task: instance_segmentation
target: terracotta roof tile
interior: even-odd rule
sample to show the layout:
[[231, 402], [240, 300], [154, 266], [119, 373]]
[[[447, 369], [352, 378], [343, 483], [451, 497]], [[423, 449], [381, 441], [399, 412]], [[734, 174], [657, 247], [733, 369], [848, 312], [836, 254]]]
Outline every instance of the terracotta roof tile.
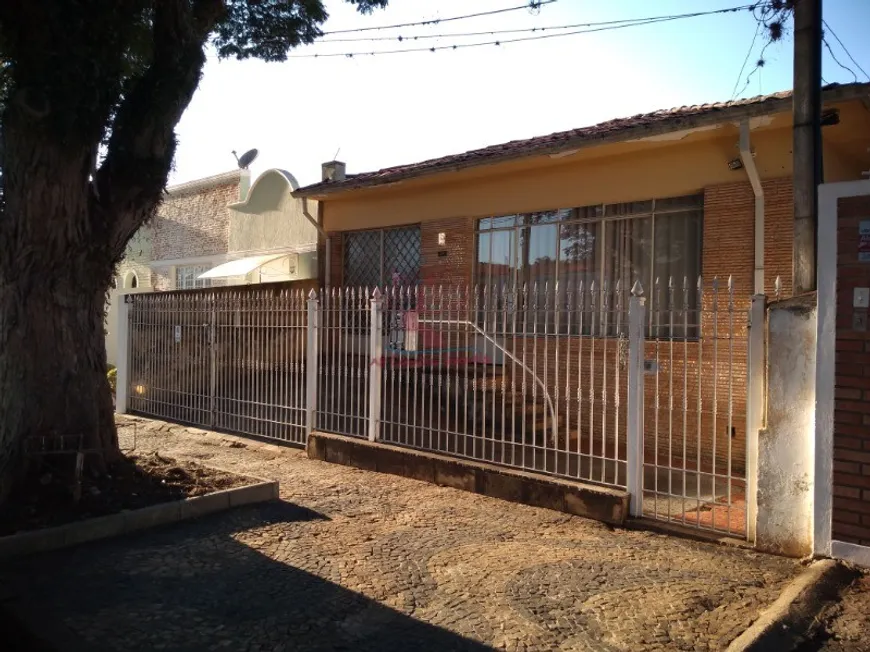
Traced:
[[[296, 190], [295, 196], [317, 196], [355, 189], [387, 184], [411, 178], [530, 156], [557, 152], [598, 143], [636, 138], [708, 124], [720, 123], [750, 115], [762, 115], [787, 110], [790, 106], [792, 91], [784, 91], [740, 100], [677, 107], [607, 121], [589, 126], [523, 140], [517, 140], [448, 156], [357, 174], [349, 174], [343, 181], [324, 181]], [[824, 99], [828, 101], [841, 100], [870, 95], [870, 84], [830, 85], [825, 87]]]

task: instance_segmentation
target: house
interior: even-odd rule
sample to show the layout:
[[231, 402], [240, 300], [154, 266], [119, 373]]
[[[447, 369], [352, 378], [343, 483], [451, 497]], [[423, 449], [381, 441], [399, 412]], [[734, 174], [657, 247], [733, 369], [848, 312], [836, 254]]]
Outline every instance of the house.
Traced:
[[[792, 245], [790, 235], [792, 216], [791, 151], [791, 91], [748, 99], [663, 110], [568, 131], [366, 173], [346, 175], [344, 163], [324, 164], [324, 181], [295, 191], [294, 196], [319, 201], [319, 221], [326, 232], [330, 263], [322, 276], [331, 285], [374, 285], [387, 283], [391, 265], [405, 278], [417, 278], [421, 283], [472, 284], [491, 278], [499, 265], [510, 265], [514, 280], [528, 267], [545, 258], [573, 263], [595, 255], [595, 265], [605, 272], [615, 266], [633, 265], [641, 278], [652, 286], [655, 276], [731, 276], [744, 305], [753, 292], [772, 292], [775, 279], [781, 276], [784, 295], [791, 292]], [[826, 87], [823, 98], [832, 124], [823, 128], [825, 181], [856, 180], [867, 166], [870, 126], [866, 83]], [[603, 255], [624, 237], [645, 241], [650, 251], [614, 252], [615, 260]], [[656, 214], [686, 208], [676, 220], [656, 218]], [[518, 247], [522, 230], [529, 229], [529, 246]], [[574, 233], [558, 235], [555, 222]], [[589, 243], [587, 252], [577, 252], [577, 242]], [[652, 230], [668, 237], [653, 239]], [[622, 215], [631, 219], [612, 221]]]
[[[287, 170], [271, 169], [264, 172], [251, 184], [249, 170], [237, 170], [169, 187], [153, 221], [141, 228], [129, 243], [125, 257], [118, 266], [108, 311], [107, 324], [114, 324], [117, 295], [121, 293], [196, 289], [216, 286], [256, 284], [316, 278], [318, 229], [311, 211], [316, 211], [316, 203], [294, 198], [291, 193], [299, 186], [296, 180]], [[113, 365], [117, 354], [114, 335], [107, 334], [108, 361]]]
[[159, 209], [155, 227], [153, 259], [150, 264], [155, 277], [154, 287], [158, 290], [199, 288], [217, 285], [233, 285], [306, 279], [316, 277], [317, 227], [312, 217], [306, 217], [305, 202], [293, 198], [291, 192], [299, 186], [291, 173], [272, 168], [261, 174], [251, 185], [248, 170], [240, 170], [168, 188], [166, 199]]
[[[563, 132], [361, 174], [347, 174], [344, 162], [324, 163], [323, 181], [294, 191], [296, 198], [318, 202], [317, 218], [322, 230], [321, 280], [332, 287], [384, 288], [387, 298], [403, 285], [417, 301], [395, 324], [409, 356], [416, 355], [423, 323], [438, 351], [450, 350], [448, 324], [460, 324], [494, 365], [481, 382], [452, 374], [466, 402], [483, 400], [471, 425], [453, 422], [436, 438], [428, 425], [408, 436], [388, 428], [384, 441], [433, 442], [410, 444], [502, 463], [518, 450], [511, 442], [523, 440], [521, 467], [625, 487], [626, 362], [625, 343], [631, 289], [645, 300], [644, 391], [644, 508], [684, 523], [710, 521], [712, 529], [747, 534], [731, 521], [749, 522], [741, 496], [747, 493], [753, 440], [747, 392], [748, 313], [753, 295], [791, 297], [793, 256], [792, 92], [782, 92], [748, 99], [662, 110]], [[824, 88], [823, 154], [825, 182], [856, 181], [870, 165], [870, 84], [851, 84]], [[553, 436], [532, 440], [504, 425], [525, 422], [527, 412], [545, 414], [542, 430], [552, 429]], [[538, 393], [532, 408], [513, 402], [519, 387]], [[446, 380], [424, 384], [432, 392], [452, 382], [449, 369]], [[479, 448], [462, 448], [467, 440]]]

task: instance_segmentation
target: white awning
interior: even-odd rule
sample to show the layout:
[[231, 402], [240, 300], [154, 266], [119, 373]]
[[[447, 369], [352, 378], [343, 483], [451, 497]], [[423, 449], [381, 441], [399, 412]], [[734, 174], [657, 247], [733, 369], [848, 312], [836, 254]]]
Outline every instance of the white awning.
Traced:
[[272, 261], [289, 256], [289, 253], [278, 254], [259, 256], [254, 256], [226, 262], [211, 269], [198, 277], [200, 279], [229, 278], [234, 277], [243, 276], [255, 270]]

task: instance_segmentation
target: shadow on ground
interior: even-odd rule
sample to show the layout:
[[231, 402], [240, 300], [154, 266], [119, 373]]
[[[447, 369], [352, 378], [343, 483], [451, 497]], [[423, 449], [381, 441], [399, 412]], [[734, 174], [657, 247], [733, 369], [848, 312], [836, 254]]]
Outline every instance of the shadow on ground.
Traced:
[[[256, 529], [276, 523], [289, 524], [277, 546], [305, 546], [302, 532], [307, 522], [325, 519], [323, 515], [292, 504], [279, 502], [243, 508], [152, 531], [31, 558], [0, 570], [0, 581], [16, 610], [59, 650], [70, 652], [77, 650], [330, 650], [487, 650], [491, 648], [435, 626], [420, 621], [339, 585], [340, 570], [325, 558], [315, 574], [273, 560], [256, 550]], [[251, 545], [240, 542], [234, 535], [243, 530]]]

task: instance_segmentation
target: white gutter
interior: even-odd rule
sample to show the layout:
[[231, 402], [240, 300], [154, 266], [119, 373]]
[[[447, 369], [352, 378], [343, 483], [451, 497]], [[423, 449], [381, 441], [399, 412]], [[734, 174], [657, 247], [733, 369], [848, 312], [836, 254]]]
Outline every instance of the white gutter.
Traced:
[[765, 207], [763, 187], [756, 167], [751, 149], [749, 120], [745, 120], [740, 123], [740, 133], [739, 146], [740, 156], [755, 195], [755, 237], [754, 294], [764, 294], [764, 219]]
[[308, 204], [308, 197], [302, 197], [302, 211], [304, 216], [315, 228], [320, 235], [324, 239], [325, 245], [324, 279], [324, 286], [330, 287], [331, 263], [331, 245], [330, 240], [316, 218], [309, 213]]

